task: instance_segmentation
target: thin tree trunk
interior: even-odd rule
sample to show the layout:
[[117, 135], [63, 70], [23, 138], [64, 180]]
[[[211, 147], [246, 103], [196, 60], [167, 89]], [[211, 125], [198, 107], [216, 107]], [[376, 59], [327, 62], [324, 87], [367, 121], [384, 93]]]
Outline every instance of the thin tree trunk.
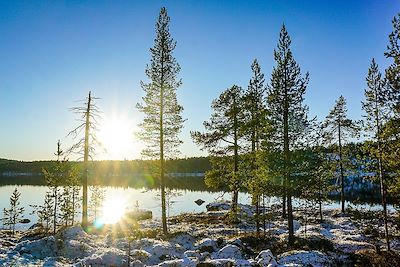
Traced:
[[[382, 154], [381, 138], [380, 133], [380, 127], [381, 123], [379, 114], [379, 110], [377, 104], [377, 100], [375, 101], [376, 127], [377, 132], [376, 132], [378, 147], [378, 164], [379, 172], [380, 184], [381, 198], [383, 209], [384, 224], [385, 230], [385, 236], [387, 248], [388, 252], [390, 249], [390, 244], [388, 231], [387, 218], [387, 204], [386, 189], [385, 178], [382, 160], [383, 159]], [[377, 95], [376, 91], [374, 95]]]
[[239, 191], [237, 178], [238, 172], [239, 157], [238, 152], [238, 131], [237, 113], [238, 109], [237, 106], [236, 99], [234, 99], [233, 107], [235, 111], [234, 110], [235, 113], [233, 125], [234, 135], [234, 185], [233, 200], [232, 207], [232, 211], [235, 212], [237, 211], [238, 201], [238, 191]]
[[288, 97], [285, 92], [285, 99], [283, 115], [284, 131], [284, 146], [285, 168], [285, 175], [284, 179], [285, 185], [284, 187], [286, 195], [287, 201], [287, 210], [288, 222], [289, 238], [288, 236], [289, 245], [294, 245], [294, 233], [293, 220], [291, 188], [290, 166], [290, 160], [289, 137], [289, 123], [288, 118], [289, 120], [287, 97]]
[[[162, 217], [163, 233], [166, 234], [168, 233], [167, 223], [166, 208], [166, 204], [165, 181], [165, 171], [164, 148], [164, 111], [164, 61], [163, 50], [161, 56], [161, 72], [160, 95], [160, 116], [159, 120], [160, 120], [159, 124], [160, 130], [160, 172], [161, 170], [160, 176], [161, 198]], [[164, 45], [161, 46], [164, 47]]]
[[84, 152], [84, 162], [83, 183], [83, 187], [82, 208], [82, 224], [83, 228], [87, 228], [88, 224], [88, 211], [87, 207], [88, 203], [88, 170], [89, 148], [89, 140], [90, 118], [91, 97], [91, 93], [89, 90], [89, 93], [86, 114], [85, 113], [86, 118], [85, 129]]
[[341, 212], [344, 213], [345, 213], [345, 193], [344, 178], [344, 174], [342, 158], [342, 152], [341, 133], [341, 125], [339, 120], [338, 127], [338, 132], [339, 150], [339, 159], [340, 173], [341, 191]]

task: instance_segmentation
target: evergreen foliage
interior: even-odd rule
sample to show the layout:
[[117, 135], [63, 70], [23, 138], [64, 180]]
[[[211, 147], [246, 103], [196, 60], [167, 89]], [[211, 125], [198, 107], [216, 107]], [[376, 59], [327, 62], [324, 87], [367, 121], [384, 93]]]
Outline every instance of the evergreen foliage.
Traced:
[[12, 231], [13, 236], [15, 233], [15, 227], [21, 220], [23, 216], [23, 213], [25, 209], [22, 207], [20, 207], [20, 197], [21, 193], [19, 193], [16, 187], [10, 197], [10, 208], [4, 208], [3, 211], [3, 225], [8, 226], [9, 226]]
[[365, 130], [370, 134], [372, 142], [365, 142], [366, 149], [374, 160], [375, 166], [373, 170], [376, 175], [379, 179], [383, 210], [383, 214], [385, 227], [385, 234], [387, 246], [387, 249], [390, 250], [390, 246], [387, 222], [387, 186], [386, 182], [388, 177], [386, 169], [386, 159], [385, 154], [388, 152], [386, 144], [388, 141], [383, 138], [382, 132], [384, 125], [390, 120], [391, 112], [389, 103], [390, 91], [387, 83], [385, 79], [384, 80], [374, 59], [373, 59], [366, 79], [368, 88], [365, 91], [365, 101], [362, 102], [362, 107], [366, 114], [365, 119]]
[[346, 164], [353, 155], [345, 155], [343, 151], [343, 146], [349, 142], [351, 138], [356, 138], [359, 134], [359, 123], [348, 118], [347, 114], [346, 99], [341, 95], [336, 102], [333, 108], [326, 117], [323, 126], [324, 144], [333, 148], [332, 153], [328, 158], [338, 167], [338, 172], [340, 179], [341, 210], [343, 214], [345, 211], [345, 168]]
[[183, 107], [178, 104], [176, 91], [181, 84], [181, 80], [177, 77], [180, 71], [180, 67], [173, 55], [176, 43], [170, 35], [169, 28], [170, 19], [164, 6], [160, 11], [156, 26], [156, 37], [154, 41], [154, 45], [150, 50], [151, 56], [150, 65], [147, 66], [145, 72], [150, 81], [147, 83], [141, 81], [141, 86], [145, 93], [142, 103], [137, 103], [137, 108], [146, 115], [139, 125], [142, 130], [138, 134], [139, 138], [146, 144], [146, 148], [142, 152], [143, 155], [152, 159], [159, 158], [161, 198], [163, 233], [167, 233], [166, 209], [165, 186], [165, 159], [173, 157], [177, 155], [179, 146], [182, 142], [178, 136], [182, 129], [184, 120], [181, 115]]
[[293, 245], [294, 239], [292, 205], [293, 185], [294, 174], [302, 170], [295, 170], [291, 156], [293, 151], [302, 148], [306, 140], [309, 122], [307, 116], [308, 112], [308, 108], [304, 103], [304, 95], [309, 79], [309, 75], [302, 76], [300, 68], [294, 57], [290, 48], [291, 43], [291, 39], [284, 24], [281, 29], [277, 47], [274, 51], [274, 57], [276, 64], [273, 69], [267, 98], [268, 119], [271, 126], [270, 136], [268, 139], [268, 149], [272, 152], [276, 152], [279, 157], [276, 161], [277, 165], [274, 166], [274, 171], [277, 176], [282, 177], [283, 193], [283, 215], [286, 216], [286, 203], [287, 208], [289, 235], [289, 243]]
[[212, 169], [205, 174], [205, 181], [208, 186], [215, 188], [219, 188], [227, 186], [232, 193], [232, 212], [236, 212], [239, 190], [243, 184], [239, 174], [239, 159], [241, 132], [241, 127], [243, 124], [243, 91], [241, 87], [235, 85], [227, 89], [216, 99], [212, 103], [211, 107], [213, 112], [209, 121], [203, 122], [206, 132], [202, 133], [198, 131], [190, 132], [195, 143], [201, 146], [210, 153]]

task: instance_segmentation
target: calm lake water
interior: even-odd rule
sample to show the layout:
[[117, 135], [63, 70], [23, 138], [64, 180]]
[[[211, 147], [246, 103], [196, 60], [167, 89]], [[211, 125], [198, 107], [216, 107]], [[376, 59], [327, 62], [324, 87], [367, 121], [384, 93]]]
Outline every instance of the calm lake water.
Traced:
[[[171, 199], [171, 205], [168, 212], [170, 216], [180, 214], [186, 212], [201, 212], [206, 210], [206, 205], [211, 202], [218, 200], [230, 200], [231, 196], [228, 192], [214, 192], [198, 190], [173, 189], [174, 195]], [[152, 210], [154, 218], [161, 218], [159, 190], [153, 189], [126, 187], [105, 187], [105, 203], [116, 196], [125, 200], [127, 210], [132, 209], [138, 204], [140, 209]], [[21, 206], [25, 208], [24, 217], [30, 219], [32, 223], [17, 226], [20, 229], [26, 229], [37, 221], [36, 215], [31, 215], [32, 209], [31, 205], [42, 205], [43, 203], [45, 194], [48, 189], [46, 186], [30, 185], [2, 185], [0, 188], [0, 217], [3, 217], [3, 208], [8, 208], [10, 195], [16, 187], [21, 194], [20, 199]], [[239, 202], [248, 205], [251, 201], [250, 195], [246, 193], [239, 193]], [[358, 208], [380, 209], [380, 205], [362, 204], [354, 205]], [[267, 200], [266, 206], [281, 202], [280, 198], [272, 197]], [[324, 205], [324, 208], [339, 208], [339, 202], [332, 202]], [[199, 206], [193, 202], [198, 199], [202, 199], [206, 202]], [[294, 207], [299, 206], [299, 200], [294, 200]], [[388, 209], [393, 211], [393, 206]]]

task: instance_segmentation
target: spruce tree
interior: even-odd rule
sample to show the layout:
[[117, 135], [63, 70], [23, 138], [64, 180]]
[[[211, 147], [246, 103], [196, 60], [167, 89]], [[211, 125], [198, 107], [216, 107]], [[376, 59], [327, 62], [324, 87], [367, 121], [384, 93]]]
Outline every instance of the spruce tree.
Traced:
[[238, 195], [241, 184], [241, 180], [239, 176], [239, 145], [241, 130], [243, 123], [243, 91], [241, 87], [235, 85], [227, 89], [216, 99], [212, 103], [211, 107], [213, 111], [210, 120], [203, 123], [206, 132], [202, 133], [198, 131], [190, 132], [195, 143], [202, 146], [202, 149], [206, 149], [210, 153], [211, 157], [212, 170], [206, 172], [205, 180], [208, 185], [216, 188], [220, 188], [227, 185], [232, 192], [232, 205], [231, 210], [234, 214], [237, 209], [238, 199]]
[[345, 211], [345, 177], [343, 147], [349, 140], [349, 138], [358, 136], [359, 128], [357, 122], [354, 121], [348, 118], [347, 115], [346, 99], [341, 95], [336, 102], [334, 107], [329, 113], [326, 118], [323, 124], [325, 144], [328, 145], [332, 145], [338, 149], [333, 152], [338, 155], [333, 156], [334, 160], [337, 159], [337, 163], [339, 167], [339, 171], [341, 194], [341, 212], [344, 213]]
[[387, 185], [386, 183], [387, 177], [385, 155], [385, 147], [386, 141], [383, 137], [382, 132], [384, 125], [390, 120], [391, 112], [388, 99], [390, 96], [390, 91], [385, 79], [383, 79], [378, 67], [378, 66], [373, 58], [368, 73], [366, 80], [367, 82], [367, 88], [365, 91], [365, 101], [362, 102], [362, 107], [366, 114], [365, 117], [365, 130], [369, 132], [373, 143], [366, 143], [369, 154], [376, 160], [376, 165], [375, 172], [380, 182], [381, 200], [383, 208], [383, 213], [385, 228], [385, 234], [387, 246], [387, 249], [390, 250], [390, 245], [388, 233], [387, 216]]
[[277, 47], [274, 51], [274, 58], [276, 62], [272, 72], [271, 83], [268, 90], [267, 107], [269, 113], [268, 118], [271, 131], [269, 139], [270, 145], [280, 156], [281, 166], [277, 166], [276, 171], [277, 175], [282, 176], [284, 194], [283, 195], [283, 216], [285, 217], [286, 213], [285, 206], [287, 203], [287, 211], [289, 234], [289, 244], [293, 244], [294, 240], [293, 218], [292, 207], [292, 197], [293, 193], [291, 187], [295, 171], [292, 165], [291, 154], [293, 150], [302, 146], [308, 122], [307, 115], [308, 111], [308, 107], [303, 103], [305, 91], [309, 80], [308, 73], [302, 77], [299, 65], [294, 58], [290, 47], [291, 43], [291, 39], [284, 25], [283, 24], [280, 34], [279, 41]]
[[21, 193], [19, 193], [16, 187], [15, 189], [10, 197], [10, 208], [8, 209], [4, 208], [3, 210], [4, 214], [3, 221], [3, 225], [8, 225], [12, 231], [13, 236], [15, 233], [15, 227], [21, 220], [23, 215], [24, 209], [23, 207], [18, 207], [20, 206], [20, 202], [19, 200]]
[[150, 81], [147, 83], [141, 81], [141, 86], [145, 93], [142, 103], [137, 103], [137, 108], [145, 114], [145, 118], [139, 125], [142, 130], [139, 134], [139, 138], [146, 144], [147, 148], [141, 152], [146, 157], [159, 159], [160, 171], [159, 173], [160, 183], [163, 233], [167, 233], [166, 203], [165, 188], [165, 159], [175, 156], [178, 152], [178, 146], [182, 143], [178, 136], [182, 129], [184, 120], [181, 115], [183, 107], [178, 104], [176, 92], [178, 87], [181, 85], [181, 80], [177, 77], [180, 71], [180, 67], [173, 55], [176, 43], [170, 35], [169, 28], [170, 19], [164, 6], [160, 11], [156, 26], [156, 36], [154, 46], [150, 48], [151, 58], [150, 65], [147, 66], [145, 72]]

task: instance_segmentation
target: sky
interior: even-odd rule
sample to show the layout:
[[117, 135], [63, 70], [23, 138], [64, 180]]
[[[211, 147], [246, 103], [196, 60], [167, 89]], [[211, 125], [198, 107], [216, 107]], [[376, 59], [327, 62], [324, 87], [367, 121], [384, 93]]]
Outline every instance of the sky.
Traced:
[[210, 104], [223, 90], [235, 84], [246, 88], [251, 77], [251, 62], [257, 58], [268, 82], [274, 65], [273, 52], [278, 40], [280, 28], [284, 23], [292, 39], [292, 51], [303, 72], [311, 73], [305, 99], [310, 108], [310, 115], [323, 119], [341, 94], [347, 99], [349, 116], [354, 119], [362, 119], [361, 102], [366, 85], [365, 78], [372, 58], [376, 59], [382, 71], [391, 63], [383, 54], [386, 50], [389, 34], [392, 30], [391, 20], [400, 10], [400, 1], [387, 0], [339, 1], [204, 1], [6, 1], [0, 0], [0, 158], [23, 160], [46, 160], [55, 158], [56, 143], [59, 138], [65, 149], [74, 142], [67, 134], [79, 124], [78, 117], [69, 109], [80, 104], [79, 100], [84, 99], [90, 90], [96, 96], [102, 119], [99, 124], [99, 137], [103, 144], [94, 159], [138, 159], [144, 144], [140, 143], [134, 134], [138, 130], [137, 125], [143, 117], [135, 107], [144, 95], [139, 81], [148, 81], [144, 71], [150, 60], [149, 48], [153, 45], [155, 34], [155, 24], [160, 8], [165, 6], [171, 18], [170, 31], [177, 44], [174, 54], [181, 67], [180, 77], [183, 83], [178, 90], [178, 100], [184, 108], [183, 116], [187, 119], [180, 137], [184, 142], [181, 148], [181, 157], [205, 155], [190, 139], [190, 130], [204, 130], [202, 123], [210, 117], [211, 111]]

